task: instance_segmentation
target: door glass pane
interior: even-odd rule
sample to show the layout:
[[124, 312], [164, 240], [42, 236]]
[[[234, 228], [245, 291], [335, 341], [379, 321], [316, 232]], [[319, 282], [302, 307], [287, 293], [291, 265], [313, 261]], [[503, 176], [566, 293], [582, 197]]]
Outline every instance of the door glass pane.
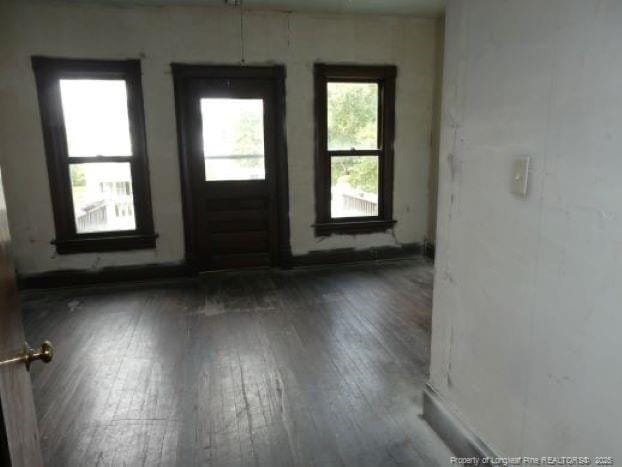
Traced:
[[379, 177], [378, 156], [332, 156], [331, 161], [331, 218], [378, 216], [378, 186]]
[[68, 155], [86, 157], [99, 156], [128, 156], [132, 155], [128, 110], [126, 82], [120, 80], [60, 79], [60, 86], [62, 107], [66, 132]]
[[264, 152], [263, 99], [203, 98], [200, 102], [202, 119], [203, 143], [206, 181], [240, 180], [265, 179]]
[[77, 233], [135, 230], [136, 226], [135, 222], [130, 163], [85, 163], [83, 164], [70, 164], [71, 184]]
[[327, 87], [327, 110], [328, 150], [378, 149], [378, 83], [354, 83], [328, 82]]

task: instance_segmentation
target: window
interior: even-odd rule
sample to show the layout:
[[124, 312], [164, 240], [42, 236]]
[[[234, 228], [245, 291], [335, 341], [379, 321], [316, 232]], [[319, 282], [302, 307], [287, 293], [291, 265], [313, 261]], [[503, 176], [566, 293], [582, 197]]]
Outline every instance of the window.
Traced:
[[263, 99], [209, 98], [200, 98], [202, 123], [203, 149], [206, 181], [243, 180], [265, 180], [264, 150]]
[[388, 230], [395, 223], [392, 218], [394, 118], [396, 68], [392, 66], [345, 66], [316, 64], [315, 69], [316, 117], [316, 235], [326, 235], [337, 233], [360, 233]]
[[156, 245], [151, 210], [142, 98], [140, 61], [136, 60], [110, 61], [62, 59], [33, 56], [32, 63], [36, 78], [54, 213], [56, 237], [53, 241], [59, 253], [70, 253], [152, 248]]

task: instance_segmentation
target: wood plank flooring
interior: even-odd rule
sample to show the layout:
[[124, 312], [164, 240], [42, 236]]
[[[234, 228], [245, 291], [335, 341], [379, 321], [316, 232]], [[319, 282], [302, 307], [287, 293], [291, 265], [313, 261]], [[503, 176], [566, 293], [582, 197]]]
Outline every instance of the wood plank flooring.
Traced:
[[32, 345], [49, 338], [56, 345], [56, 357], [50, 365], [33, 365], [32, 374], [44, 458], [48, 466], [120, 465], [321, 466], [449, 465], [450, 453], [421, 418], [421, 396], [429, 365], [432, 266], [421, 258], [396, 261], [289, 271], [253, 271], [208, 274], [200, 279], [122, 286], [25, 292], [23, 296], [26, 336]]

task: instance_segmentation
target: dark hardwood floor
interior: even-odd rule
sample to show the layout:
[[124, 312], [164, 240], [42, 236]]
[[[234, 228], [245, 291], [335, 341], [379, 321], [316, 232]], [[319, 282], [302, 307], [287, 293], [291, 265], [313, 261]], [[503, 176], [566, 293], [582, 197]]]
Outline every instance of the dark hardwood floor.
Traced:
[[449, 465], [450, 453], [421, 418], [421, 396], [429, 362], [432, 266], [421, 258], [396, 261], [291, 271], [254, 271], [210, 274], [194, 280], [46, 291], [28, 291], [23, 294], [26, 334], [31, 344], [50, 338], [57, 350], [53, 363], [33, 366], [32, 373], [44, 457], [48, 466], [122, 465], [319, 466]]

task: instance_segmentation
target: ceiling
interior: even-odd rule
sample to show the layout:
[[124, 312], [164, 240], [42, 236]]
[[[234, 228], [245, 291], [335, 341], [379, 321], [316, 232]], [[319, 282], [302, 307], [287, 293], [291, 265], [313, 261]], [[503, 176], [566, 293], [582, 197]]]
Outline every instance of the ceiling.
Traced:
[[[439, 16], [444, 10], [445, 0], [242, 0], [245, 8], [263, 8], [293, 11], [305, 11], [351, 13], [398, 14], [406, 15]], [[102, 3], [114, 5], [214, 5], [223, 6], [226, 0], [73, 0], [84, 3]], [[236, 0], [229, 0], [231, 3]]]

